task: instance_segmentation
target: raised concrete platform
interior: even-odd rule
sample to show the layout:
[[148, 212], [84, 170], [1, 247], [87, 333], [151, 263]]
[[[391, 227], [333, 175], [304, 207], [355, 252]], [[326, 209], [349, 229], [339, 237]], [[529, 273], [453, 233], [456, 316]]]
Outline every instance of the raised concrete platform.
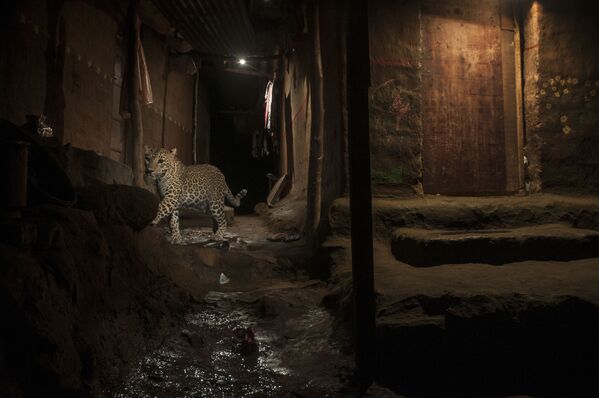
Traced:
[[467, 230], [462, 231], [448, 230], [430, 230], [418, 228], [399, 228], [395, 230], [391, 239], [391, 251], [398, 260], [414, 266], [431, 266], [445, 264], [474, 263], [499, 264], [528, 260], [547, 261], [566, 261], [586, 258], [599, 257], [599, 231], [575, 228], [559, 224], [548, 224], [507, 229]]
[[[415, 267], [399, 261], [392, 254], [387, 241], [376, 240], [374, 244], [374, 275], [376, 299], [377, 382], [405, 396], [432, 397], [502, 397], [526, 395], [536, 397], [599, 397], [599, 365], [592, 358], [599, 354], [599, 257], [569, 261], [527, 261], [510, 263], [500, 266], [478, 263], [441, 265], [433, 267]], [[341, 319], [351, 319], [353, 313], [350, 241], [345, 237], [329, 237], [324, 246], [330, 250], [334, 290], [326, 300]]]
[[[486, 197], [478, 198], [434, 197], [372, 200], [376, 235], [374, 245], [374, 276], [376, 299], [377, 382], [407, 396], [434, 397], [581, 396], [599, 396], [599, 364], [594, 360], [599, 354], [599, 257], [565, 261], [555, 261], [559, 256], [581, 259], [579, 249], [587, 256], [596, 250], [599, 227], [599, 197], [571, 197], [543, 194], [524, 197]], [[325, 242], [333, 265], [331, 281], [336, 288], [325, 301], [343, 319], [351, 319], [353, 311], [349, 230], [349, 200], [339, 198], [329, 212], [334, 235]], [[402, 237], [412, 240], [416, 250], [422, 250], [422, 241], [430, 241], [424, 253], [415, 253], [417, 259], [442, 264], [434, 267], [417, 267], [397, 259], [408, 251], [404, 246], [398, 253], [398, 242]], [[551, 254], [552, 260], [538, 261], [546, 254]]]
[[[551, 194], [536, 194], [531, 196], [465, 197], [431, 196], [387, 199], [388, 198], [374, 198], [372, 203], [375, 232], [379, 237], [390, 238], [395, 229], [400, 227], [458, 230], [481, 229], [501, 229], [546, 224], [558, 223], [580, 228], [599, 230], [599, 196], [567, 196]], [[330, 210], [330, 221], [335, 235], [348, 236], [350, 211], [348, 198], [340, 198], [334, 202]]]

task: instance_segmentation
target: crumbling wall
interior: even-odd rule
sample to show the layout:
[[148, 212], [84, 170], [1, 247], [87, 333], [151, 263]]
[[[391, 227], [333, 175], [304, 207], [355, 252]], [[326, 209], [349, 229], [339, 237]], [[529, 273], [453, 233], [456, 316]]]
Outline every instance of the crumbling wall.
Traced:
[[524, 43], [524, 57], [527, 154], [530, 164], [528, 171], [532, 191], [555, 190], [597, 191], [599, 187], [599, 62], [596, 50], [596, 44], [599, 37], [599, 27], [596, 23], [599, 13], [594, 2], [579, 0], [564, 2], [553, 0], [531, 2], [525, 8]]
[[370, 111], [371, 166], [374, 191], [394, 191], [421, 192], [422, 167], [422, 124], [421, 117], [422, 95], [421, 63], [422, 51], [421, 46], [420, 3], [416, 0], [399, 2], [390, 0], [369, 1], [369, 31], [371, 66]]

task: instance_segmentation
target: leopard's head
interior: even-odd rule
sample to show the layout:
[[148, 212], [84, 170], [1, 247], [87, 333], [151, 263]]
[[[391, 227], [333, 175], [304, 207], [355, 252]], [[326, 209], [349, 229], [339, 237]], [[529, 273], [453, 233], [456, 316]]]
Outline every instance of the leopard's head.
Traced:
[[176, 155], [177, 151], [176, 148], [169, 150], [163, 148], [153, 149], [145, 145], [145, 155], [146, 173], [155, 178], [161, 178], [171, 169], [175, 166], [177, 160]]

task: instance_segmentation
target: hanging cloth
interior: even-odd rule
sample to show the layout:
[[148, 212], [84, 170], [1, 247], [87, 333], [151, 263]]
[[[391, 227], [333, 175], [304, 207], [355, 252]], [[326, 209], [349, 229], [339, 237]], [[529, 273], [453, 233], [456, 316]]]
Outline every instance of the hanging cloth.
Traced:
[[140, 93], [140, 98], [143, 104], [153, 104], [153, 95], [151, 86], [150, 75], [148, 69], [147, 63], [144, 50], [141, 41], [138, 34], [137, 47], [137, 53], [139, 61], [138, 64], [138, 70], [137, 72], [139, 81]]
[[273, 83], [272, 81], [268, 81], [266, 88], [265, 95], [265, 110], [264, 127], [267, 131], [271, 129], [271, 118], [273, 90]]
[[[139, 84], [140, 102], [145, 105], [153, 103], [153, 95], [150, 81], [150, 77], [144, 52], [139, 33], [141, 22], [138, 17], [136, 25], [137, 33], [136, 49], [138, 62], [137, 61], [138, 67], [136, 71], [134, 71]], [[129, 92], [129, 80], [126, 78], [121, 88], [120, 103], [119, 109], [120, 113], [123, 118], [129, 118], [130, 114], [128, 94]], [[127, 60], [125, 68], [131, 68], [132, 60]]]

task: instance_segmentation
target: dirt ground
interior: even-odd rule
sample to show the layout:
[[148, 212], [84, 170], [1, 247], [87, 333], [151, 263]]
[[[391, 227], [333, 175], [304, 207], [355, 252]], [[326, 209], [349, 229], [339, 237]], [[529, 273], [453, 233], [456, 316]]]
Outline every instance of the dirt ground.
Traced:
[[[320, 251], [314, 251], [291, 229], [277, 238], [290, 240], [271, 242], [273, 221], [255, 216], [239, 216], [226, 234], [227, 244], [215, 246], [209, 239], [209, 228], [183, 228], [184, 244], [171, 244], [166, 226], [147, 227], [157, 204], [153, 199], [137, 209], [126, 206], [131, 196], [145, 201], [143, 192], [109, 185], [96, 192], [81, 193], [80, 209], [45, 207], [29, 213], [28, 222], [37, 225], [39, 237], [22, 248], [2, 244], [3, 276], [3, 303], [8, 327], [3, 335], [4, 349], [19, 367], [3, 365], [0, 373], [7, 396], [46, 391], [82, 396], [217, 396], [346, 397], [359, 396], [352, 383], [353, 361], [351, 350], [352, 311], [350, 245], [339, 201], [331, 214], [335, 229]], [[366, 396], [377, 397], [410, 396], [501, 397], [524, 395], [539, 397], [599, 396], [599, 365], [594, 365], [599, 352], [599, 257], [570, 261], [526, 261], [498, 265], [476, 264], [446, 264], [421, 269], [398, 261], [391, 251], [389, 230], [407, 225], [445, 227], [460, 214], [455, 228], [483, 219], [483, 226], [560, 220], [565, 223], [595, 230], [597, 209], [594, 202], [549, 197], [534, 199], [527, 214], [494, 198], [457, 206], [454, 199], [433, 198], [433, 207], [406, 208], [406, 201], [394, 207], [389, 199], [375, 209], [378, 236], [374, 246], [377, 330], [376, 383]], [[35, 385], [26, 383], [32, 376], [41, 381]]]
[[326, 282], [311, 277], [309, 263], [314, 257], [302, 239], [290, 242], [271, 242], [267, 238], [272, 236], [263, 220], [255, 216], [239, 216], [225, 234], [230, 249], [210, 247], [210, 228], [189, 228], [182, 230], [184, 244], [169, 244], [168, 228], [154, 228], [144, 232], [158, 240], [156, 245], [144, 245], [146, 258], [153, 258], [160, 271], [191, 295], [193, 299], [178, 330], [165, 337], [159, 348], [149, 351], [133, 369], [122, 384], [110, 393], [117, 397], [166, 396], [178, 397], [191, 396], [253, 397], [260, 396], [303, 397], [343, 397], [358, 396], [351, 384], [353, 362], [349, 347], [349, 338], [335, 328], [335, 320], [321, 302], [329, 290]]
[[[398, 261], [392, 252], [392, 231], [399, 227], [455, 229], [468, 228], [498, 228], [535, 225], [551, 222], [597, 230], [598, 200], [591, 197], [564, 197], [553, 195], [541, 195], [534, 197], [494, 198], [460, 198], [432, 197], [425, 200], [377, 199], [373, 202], [377, 237], [374, 247], [374, 265], [377, 308], [377, 382], [407, 396], [506, 396], [519, 395], [542, 396], [597, 396], [599, 368], [593, 358], [599, 351], [599, 258], [588, 258], [570, 261], [521, 261], [499, 265], [477, 264], [446, 264], [423, 268]], [[347, 216], [346, 199], [341, 199], [333, 206], [331, 218], [337, 233], [326, 241], [333, 265], [331, 302], [337, 303], [338, 318], [351, 318], [351, 262], [350, 242], [344, 220]]]

